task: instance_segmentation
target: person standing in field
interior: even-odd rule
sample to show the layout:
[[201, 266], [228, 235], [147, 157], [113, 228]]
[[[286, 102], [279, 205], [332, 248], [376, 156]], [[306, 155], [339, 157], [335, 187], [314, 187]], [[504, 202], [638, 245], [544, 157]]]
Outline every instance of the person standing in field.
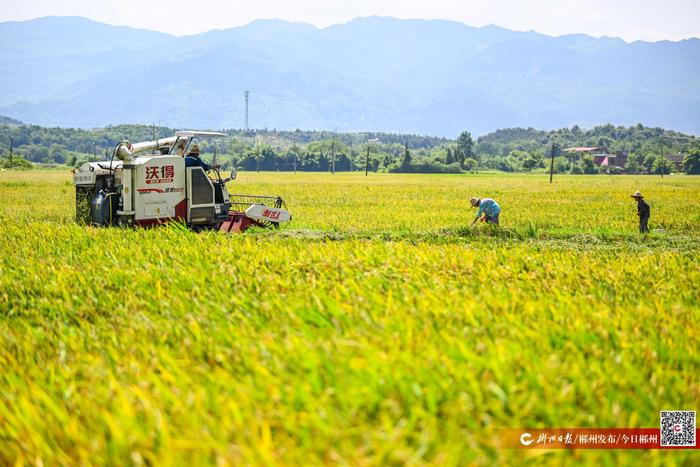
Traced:
[[485, 215], [480, 219], [487, 223], [498, 225], [499, 223], [499, 216], [501, 209], [495, 200], [488, 198], [481, 199], [473, 196], [470, 200], [471, 207], [479, 207], [476, 217], [472, 223], [472, 225], [477, 222], [482, 214]]
[[640, 233], [649, 233], [648, 222], [650, 215], [650, 207], [648, 203], [644, 201], [642, 194], [638, 191], [631, 196], [637, 201], [637, 214], [639, 217], [639, 229]]

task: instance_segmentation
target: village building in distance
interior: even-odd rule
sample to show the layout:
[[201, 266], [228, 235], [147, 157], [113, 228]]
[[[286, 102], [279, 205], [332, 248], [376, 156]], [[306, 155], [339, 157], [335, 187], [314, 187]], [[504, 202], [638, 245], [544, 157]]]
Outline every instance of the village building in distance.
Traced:
[[[595, 165], [604, 168], [608, 168], [607, 172], [611, 173], [618, 172], [627, 172], [628, 153], [625, 151], [618, 151], [614, 153], [609, 153], [607, 149], [603, 147], [593, 147], [581, 146], [579, 147], [572, 147], [564, 149], [565, 152], [575, 154], [577, 159], [587, 155], [591, 156]], [[665, 156], [673, 165], [673, 171], [682, 171], [683, 154], [666, 154]]]

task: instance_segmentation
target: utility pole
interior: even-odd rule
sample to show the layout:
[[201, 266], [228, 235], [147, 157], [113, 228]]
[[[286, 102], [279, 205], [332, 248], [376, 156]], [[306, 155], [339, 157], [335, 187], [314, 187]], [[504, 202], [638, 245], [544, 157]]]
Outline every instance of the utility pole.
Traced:
[[249, 130], [249, 92], [247, 89], [245, 92], [245, 131], [248, 132]]
[[365, 174], [367, 177], [369, 163], [370, 145], [373, 142], [379, 142], [379, 138], [375, 138], [371, 139], [367, 139], [367, 151], [365, 169]]
[[550, 169], [550, 184], [553, 183], [553, 171], [554, 157], [554, 153], [552, 150]]
[[332, 174], [335, 174], [335, 134], [332, 141], [331, 151], [332, 165]]
[[152, 124], [152, 140], [154, 141], [156, 140], [155, 135], [155, 125], [153, 121]]
[[10, 137], [10, 145], [9, 160], [12, 161], [13, 159], [13, 139], [14, 138]]
[[552, 145], [551, 152], [550, 176], [550, 184], [553, 183], [553, 167], [555, 154], [559, 155], [558, 154], [558, 151], [559, 147], [556, 143]]
[[365, 176], [369, 175], [368, 174], [369, 157], [370, 153], [370, 147], [368, 142], [367, 149], [366, 159], [365, 170]]

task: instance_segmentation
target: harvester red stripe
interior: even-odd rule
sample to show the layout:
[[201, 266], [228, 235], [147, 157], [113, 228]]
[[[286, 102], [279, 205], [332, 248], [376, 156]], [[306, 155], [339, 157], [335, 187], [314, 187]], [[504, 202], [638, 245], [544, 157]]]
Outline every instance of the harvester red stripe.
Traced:
[[138, 189], [138, 192], [143, 193], [151, 192], [164, 193], [164, 190], [157, 188], [142, 188]]

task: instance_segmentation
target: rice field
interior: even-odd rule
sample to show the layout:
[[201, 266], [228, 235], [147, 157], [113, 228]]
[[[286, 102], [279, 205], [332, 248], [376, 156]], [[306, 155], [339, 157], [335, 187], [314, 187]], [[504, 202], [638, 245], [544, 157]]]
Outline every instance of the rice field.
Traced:
[[[612, 427], [658, 427], [661, 409], [699, 409], [700, 341], [700, 177], [560, 176], [551, 186], [543, 175], [438, 175], [241, 173], [230, 191], [282, 195], [295, 218], [284, 229], [233, 236], [211, 232], [193, 233], [173, 225], [149, 230], [86, 227], [74, 224], [74, 192], [68, 171], [0, 172], [0, 465], [322, 465], [491, 465], [495, 464], [692, 465], [700, 462], [697, 451], [587, 450], [524, 451], [495, 448], [499, 428]], [[469, 196], [493, 197], [502, 205], [501, 227], [468, 226], [476, 212], [468, 207]], [[640, 189], [651, 204], [650, 236], [636, 233], [636, 206], [629, 194]]]

